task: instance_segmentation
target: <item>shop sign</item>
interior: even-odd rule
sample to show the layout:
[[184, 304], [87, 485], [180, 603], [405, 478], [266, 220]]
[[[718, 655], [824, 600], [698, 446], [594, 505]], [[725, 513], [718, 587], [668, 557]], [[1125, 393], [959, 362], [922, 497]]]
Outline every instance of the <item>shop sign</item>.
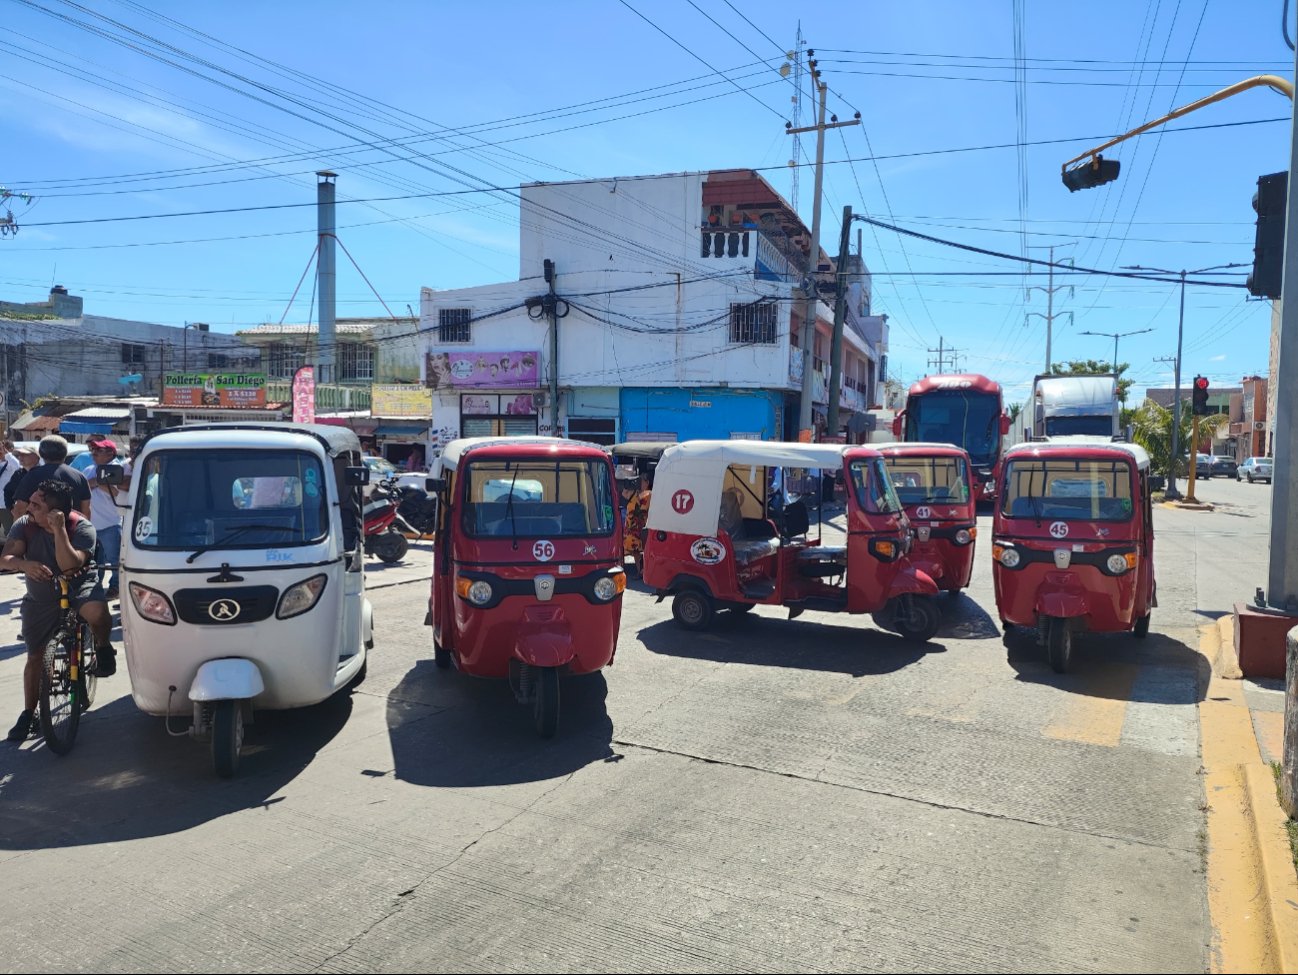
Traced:
[[249, 407], [266, 405], [266, 378], [264, 373], [199, 373], [173, 372], [164, 374], [163, 406], [198, 407]]
[[292, 389], [293, 422], [301, 424], [315, 423], [315, 379], [314, 366], [302, 366], [296, 370], [293, 378]]
[[395, 417], [406, 416], [426, 418], [432, 415], [432, 389], [406, 384], [384, 385], [371, 385], [371, 415], [381, 417]]
[[467, 388], [496, 388], [535, 387], [539, 385], [539, 353], [535, 351], [436, 351], [427, 352], [425, 364], [425, 384], [432, 389]]

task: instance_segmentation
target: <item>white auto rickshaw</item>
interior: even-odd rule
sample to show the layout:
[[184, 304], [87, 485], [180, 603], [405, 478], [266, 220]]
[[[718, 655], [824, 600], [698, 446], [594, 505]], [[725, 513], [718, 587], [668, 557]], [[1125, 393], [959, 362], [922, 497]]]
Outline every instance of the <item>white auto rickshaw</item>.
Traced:
[[[228, 778], [237, 768], [245, 723], [250, 723], [255, 709], [289, 709], [318, 703], [362, 680], [373, 639], [373, 613], [364, 591], [362, 489], [368, 478], [357, 435], [341, 427], [262, 422], [185, 426], [154, 433], [134, 460], [121, 554], [122, 621], [125, 651], [134, 701], [142, 711], [167, 718], [167, 732], [210, 739], [215, 771]], [[189, 731], [171, 732], [172, 717], [192, 714]], [[114, 480], [109, 468], [100, 468], [102, 481]]]

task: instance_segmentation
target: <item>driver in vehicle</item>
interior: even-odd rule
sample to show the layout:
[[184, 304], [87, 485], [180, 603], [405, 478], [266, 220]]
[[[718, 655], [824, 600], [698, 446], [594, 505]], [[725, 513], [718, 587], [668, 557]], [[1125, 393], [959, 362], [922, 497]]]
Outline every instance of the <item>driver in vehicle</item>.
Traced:
[[111, 621], [105, 595], [93, 567], [92, 557], [97, 537], [89, 519], [73, 511], [72, 487], [61, 480], [48, 479], [33, 491], [25, 514], [14, 522], [0, 556], [0, 570], [25, 573], [27, 592], [21, 604], [22, 635], [28, 651], [24, 673], [24, 708], [6, 740], [13, 742], [25, 741], [31, 730], [37, 704], [44, 646], [60, 619], [59, 596], [55, 578], [61, 574], [70, 576], [69, 599], [93, 631], [97, 657], [96, 677], [110, 677], [116, 672], [115, 649], [110, 645]]

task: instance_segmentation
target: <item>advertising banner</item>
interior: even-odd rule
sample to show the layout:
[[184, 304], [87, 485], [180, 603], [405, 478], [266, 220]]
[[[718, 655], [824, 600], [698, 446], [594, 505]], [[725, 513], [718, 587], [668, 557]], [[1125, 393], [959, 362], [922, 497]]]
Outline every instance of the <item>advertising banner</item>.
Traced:
[[293, 422], [307, 424], [315, 422], [315, 379], [313, 366], [304, 366], [297, 369], [293, 377], [292, 390]]
[[213, 407], [245, 407], [266, 406], [266, 378], [264, 373], [192, 373], [173, 372], [165, 373], [162, 406]]
[[409, 417], [430, 418], [432, 411], [432, 390], [425, 387], [401, 384], [393, 385], [377, 385], [371, 385], [371, 415], [378, 417]]
[[534, 388], [539, 386], [539, 353], [535, 351], [503, 351], [499, 352], [438, 350], [427, 353], [425, 365], [425, 383], [430, 389], [471, 388], [508, 388], [519, 387]]

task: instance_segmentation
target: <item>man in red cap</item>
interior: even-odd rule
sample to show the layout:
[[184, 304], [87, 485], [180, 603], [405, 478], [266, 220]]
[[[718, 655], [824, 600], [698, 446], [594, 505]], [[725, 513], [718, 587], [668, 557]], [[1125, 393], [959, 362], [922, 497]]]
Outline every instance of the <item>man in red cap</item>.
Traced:
[[121, 466], [117, 458], [117, 444], [110, 439], [98, 438], [87, 442], [93, 462], [86, 474], [91, 493], [91, 505], [90, 518], [98, 539], [99, 549], [95, 559], [99, 567], [99, 582], [103, 583], [105, 574], [111, 571], [106, 596], [108, 602], [119, 598], [119, 568], [121, 541], [121, 512], [118, 506], [119, 499], [125, 503], [125, 497], [119, 488], [99, 482], [97, 478], [98, 468], [106, 466]]

